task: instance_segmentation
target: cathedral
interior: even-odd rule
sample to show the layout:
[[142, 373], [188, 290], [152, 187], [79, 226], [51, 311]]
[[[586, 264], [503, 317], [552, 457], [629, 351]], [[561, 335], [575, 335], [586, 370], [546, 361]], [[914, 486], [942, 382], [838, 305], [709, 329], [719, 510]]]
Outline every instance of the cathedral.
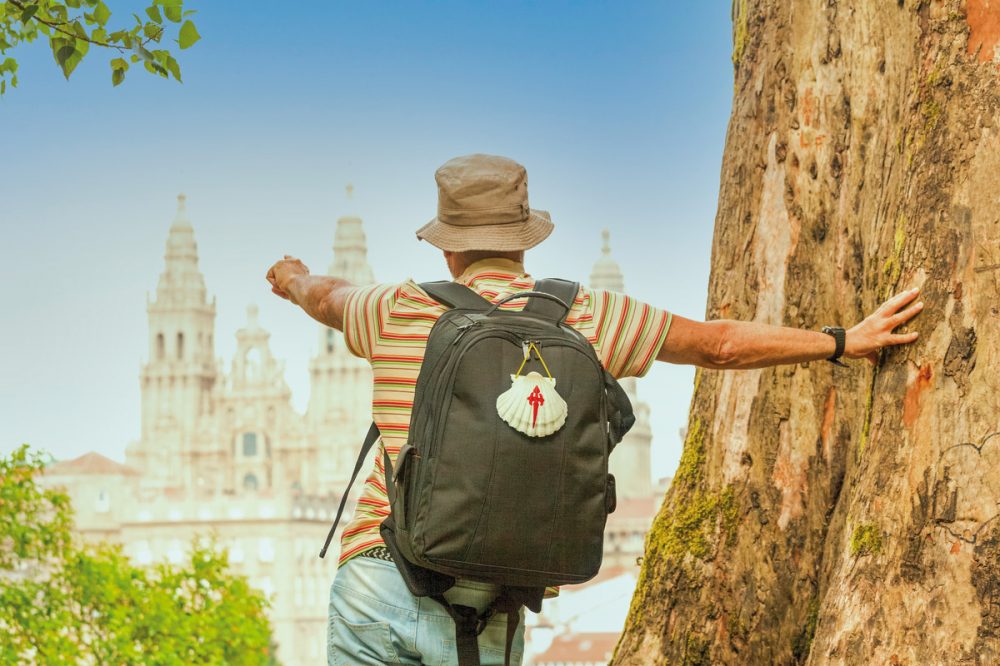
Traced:
[[[228, 550], [232, 565], [272, 599], [270, 613], [280, 662], [289, 665], [321, 663], [324, 657], [328, 591], [338, 561], [335, 546], [324, 560], [317, 555], [348, 479], [370, 418], [371, 374], [367, 362], [350, 355], [339, 331], [317, 324], [316, 348], [309, 365], [310, 393], [305, 415], [294, 410], [282, 363], [270, 353], [268, 331], [260, 325], [256, 306], [249, 306], [245, 325], [235, 332], [237, 348], [229, 367], [214, 354], [216, 298], [210, 297], [199, 264], [194, 232], [182, 194], [167, 235], [163, 266], [154, 298], [147, 298], [148, 358], [140, 369], [141, 427], [139, 438], [127, 446], [124, 465], [93, 452], [50, 466], [45, 482], [66, 488], [74, 502], [77, 530], [86, 538], [118, 541], [137, 564], [183, 560], [190, 540], [212, 536]], [[635, 378], [621, 382], [632, 399], [638, 421], [610, 459], [618, 482], [622, 520], [609, 519], [605, 563], [634, 566], [656, 505], [650, 474], [649, 406], [637, 400]], [[374, 283], [362, 220], [354, 215], [337, 219], [328, 273], [361, 285]], [[624, 288], [622, 273], [610, 255], [609, 236], [604, 232], [602, 253], [590, 276], [590, 286], [620, 291]]]

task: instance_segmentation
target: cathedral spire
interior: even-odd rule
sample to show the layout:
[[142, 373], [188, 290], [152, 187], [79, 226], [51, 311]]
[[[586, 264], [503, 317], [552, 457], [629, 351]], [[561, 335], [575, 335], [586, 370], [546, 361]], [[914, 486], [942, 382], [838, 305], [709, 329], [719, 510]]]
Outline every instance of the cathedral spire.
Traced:
[[[329, 267], [329, 274], [333, 276], [343, 278], [356, 285], [366, 285], [374, 282], [374, 276], [367, 259], [367, 247], [366, 238], [361, 218], [355, 215], [347, 215], [338, 219], [333, 247], [334, 255], [333, 261]], [[349, 184], [345, 187], [348, 201], [352, 203], [354, 189], [353, 185]]]
[[203, 276], [199, 270], [197, 248], [194, 236], [194, 230], [186, 210], [186, 198], [184, 194], [179, 194], [176, 214], [169, 230], [164, 257], [165, 267], [160, 276], [157, 292], [157, 301], [194, 305], [202, 305], [206, 303], [206, 290]]
[[606, 228], [602, 232], [602, 255], [594, 265], [590, 278], [590, 287], [619, 292], [624, 292], [624, 278], [618, 263], [612, 260], [610, 246], [610, 232]]

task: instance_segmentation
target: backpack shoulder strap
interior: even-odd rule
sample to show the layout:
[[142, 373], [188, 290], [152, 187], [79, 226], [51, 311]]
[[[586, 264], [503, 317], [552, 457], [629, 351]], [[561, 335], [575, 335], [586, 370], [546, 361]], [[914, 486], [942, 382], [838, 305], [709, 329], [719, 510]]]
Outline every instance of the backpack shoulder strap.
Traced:
[[373, 421], [363, 443], [351, 477], [347, 487], [342, 496], [334, 522], [329, 531], [319, 557], [324, 558], [340, 521], [351, 489], [369, 453], [380, 436], [380, 431], [375, 422]]
[[[571, 308], [579, 290], [579, 283], [555, 278], [537, 279], [532, 290], [549, 294], [558, 298]], [[568, 312], [555, 303], [540, 298], [536, 298], [529, 301], [523, 310], [560, 323]]]
[[451, 308], [478, 310], [486, 310], [492, 305], [489, 301], [467, 286], [451, 281], [420, 282], [419, 286], [436, 301]]

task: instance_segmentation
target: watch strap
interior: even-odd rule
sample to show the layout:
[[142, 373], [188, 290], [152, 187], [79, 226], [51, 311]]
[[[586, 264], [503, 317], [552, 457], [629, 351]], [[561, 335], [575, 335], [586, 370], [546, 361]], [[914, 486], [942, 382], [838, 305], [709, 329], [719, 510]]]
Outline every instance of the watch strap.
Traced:
[[835, 353], [826, 360], [842, 367], [850, 367], [838, 359], [843, 355], [846, 344], [846, 332], [843, 328], [826, 326], [822, 328], [822, 332], [832, 336], [835, 340]]

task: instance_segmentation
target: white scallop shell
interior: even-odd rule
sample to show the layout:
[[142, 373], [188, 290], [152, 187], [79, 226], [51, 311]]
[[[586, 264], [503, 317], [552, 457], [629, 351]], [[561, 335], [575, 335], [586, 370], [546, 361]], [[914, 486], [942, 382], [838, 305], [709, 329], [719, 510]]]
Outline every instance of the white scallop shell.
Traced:
[[[555, 390], [556, 379], [545, 377], [537, 372], [531, 372], [523, 376], [512, 376], [512, 386], [498, 397], [496, 403], [499, 416], [512, 427], [528, 436], [543, 437], [554, 433], [564, 425], [567, 417], [567, 404]], [[533, 394], [541, 397], [541, 401], [530, 399]], [[534, 410], [537, 402], [537, 414]]]

